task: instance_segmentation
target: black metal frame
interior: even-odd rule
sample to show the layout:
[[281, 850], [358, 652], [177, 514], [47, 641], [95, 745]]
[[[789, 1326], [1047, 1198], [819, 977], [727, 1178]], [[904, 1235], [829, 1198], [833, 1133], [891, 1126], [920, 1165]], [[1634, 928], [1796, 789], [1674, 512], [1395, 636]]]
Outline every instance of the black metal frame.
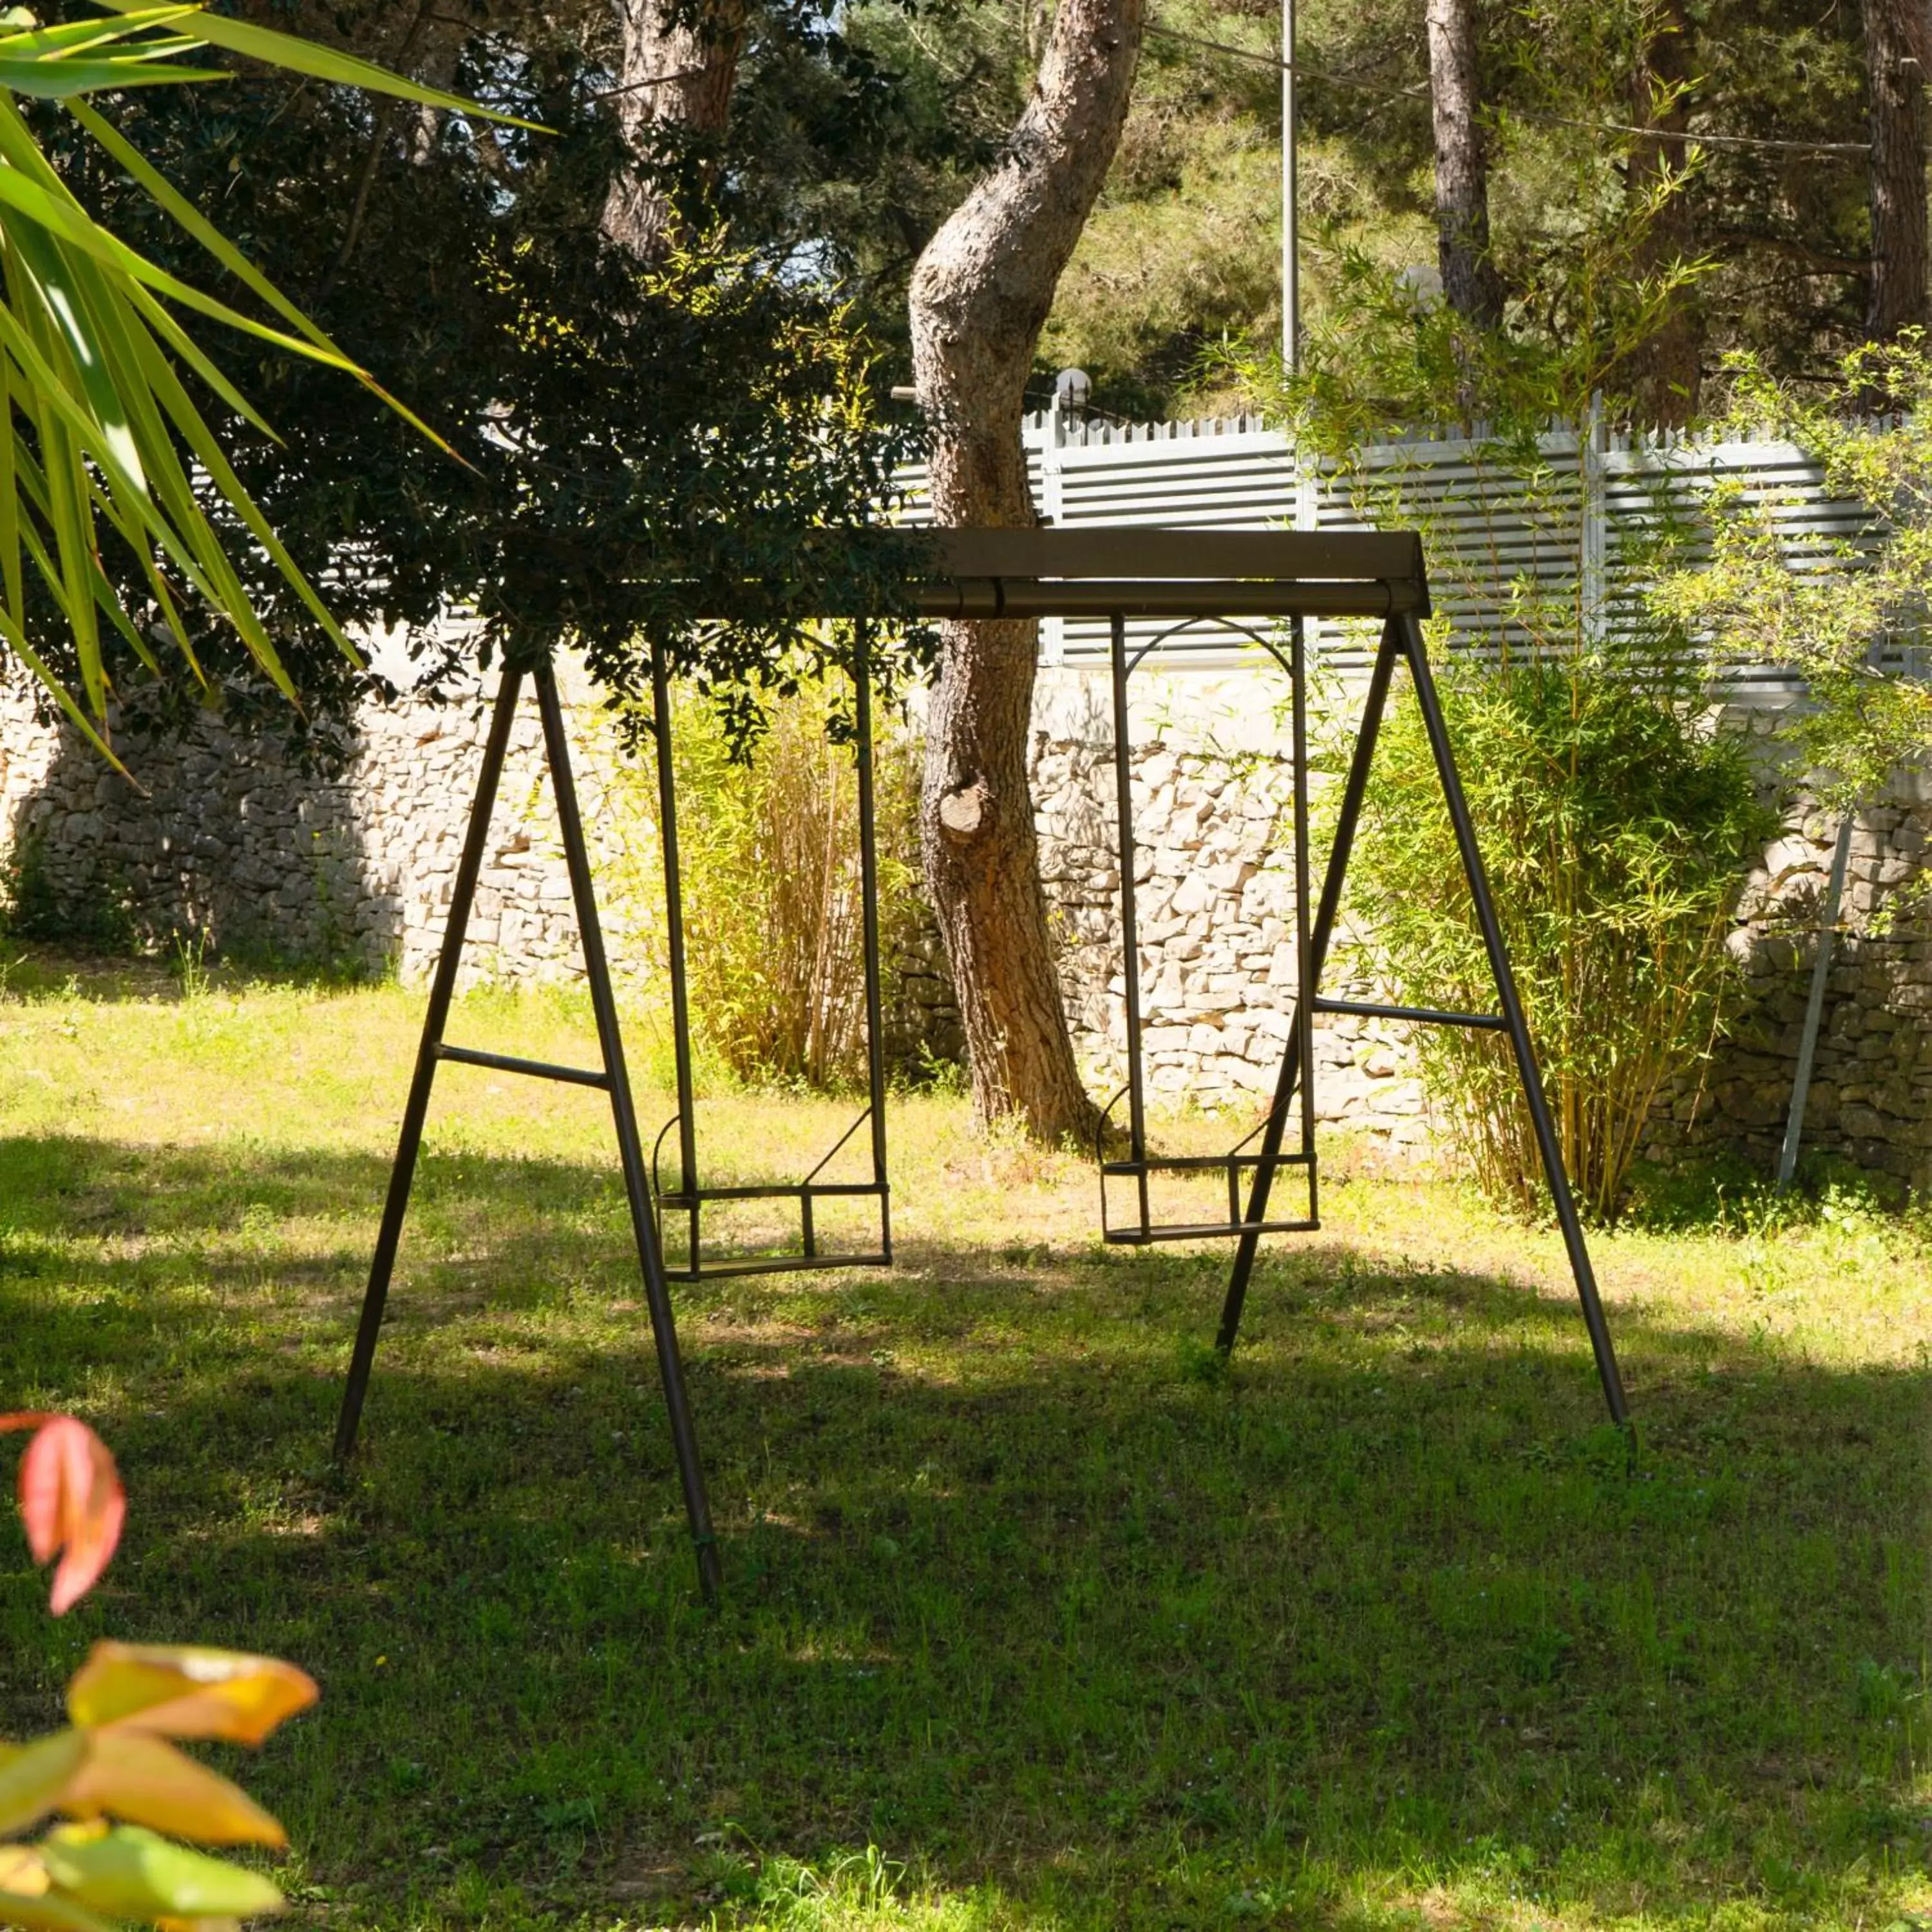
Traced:
[[[884, 1117], [885, 1087], [868, 625], [857, 620], [854, 666], [862, 953], [868, 1050], [868, 1104], [801, 1182], [704, 1186], [697, 1179], [699, 1172], [668, 676], [661, 654], [652, 658], [652, 720], [659, 796], [677, 1109], [660, 1130], [652, 1149], [650, 1181], [662, 1250], [666, 1210], [687, 1216], [686, 1260], [682, 1268], [666, 1263], [670, 1279], [687, 1282], [829, 1268], [890, 1266], [892, 1250]], [[703, 1211], [707, 1204], [788, 1198], [799, 1204], [801, 1246], [797, 1253], [734, 1255], [707, 1261], [703, 1252]], [[824, 1252], [818, 1245], [814, 1204], [819, 1200], [868, 1198], [878, 1202], [879, 1238], [876, 1248], [859, 1252]], [[869, 1124], [873, 1178], [868, 1182], [826, 1182], [817, 1178], [862, 1125]], [[668, 1192], [661, 1186], [659, 1164], [664, 1141], [677, 1130], [680, 1185]]]
[[[926, 618], [1102, 616], [1112, 621], [1130, 1059], [1130, 1158], [1102, 1164], [1102, 1222], [1108, 1240], [1154, 1240], [1226, 1235], [1238, 1240], [1217, 1339], [1224, 1352], [1235, 1343], [1262, 1234], [1318, 1225], [1311, 1028], [1316, 1014], [1356, 1015], [1493, 1029], [1508, 1034], [1609, 1410], [1623, 1424], [1628, 1405], [1419, 628], [1429, 604], [1419, 540], [1405, 533], [1132, 530], [921, 532], [924, 578], [909, 584], [911, 604]], [[1148, 1156], [1142, 1088], [1124, 625], [1129, 616], [1203, 619], [1291, 619], [1298, 976], [1296, 1012], [1270, 1106], [1258, 1128], [1227, 1155], [1180, 1161]], [[715, 1597], [720, 1568], [668, 1292], [659, 1210], [692, 1214], [692, 1264], [677, 1279], [890, 1261], [869, 688], [862, 627], [856, 664], [859, 788], [868, 1050], [868, 1106], [802, 1183], [766, 1188], [683, 1189], [658, 1196], [639, 1138], [554, 676], [547, 664], [533, 675], [602, 1059], [596, 1072], [447, 1045], [442, 1040], [524, 673], [503, 672], [453, 890], [335, 1434], [338, 1462], [355, 1448], [436, 1069], [444, 1060], [599, 1088], [608, 1092], [701, 1588]], [[1412, 676], [1498, 995], [1499, 1014], [1477, 1015], [1323, 998], [1318, 992], [1391, 680], [1399, 660]], [[1380, 617], [1384, 622], [1316, 914], [1310, 926], [1306, 756], [1306, 616]], [[669, 903], [680, 1108], [676, 1116], [686, 1184], [697, 1172], [666, 676], [653, 665], [661, 805]], [[705, 1264], [696, 1235], [705, 1200], [797, 1198], [805, 1252]], [[1231, 1195], [1228, 1220], [1199, 1226], [1156, 1227], [1148, 1213], [1148, 1175], [1189, 1168], [1224, 1171]], [[880, 1246], [876, 1254], [830, 1256], [816, 1252], [814, 1199], [855, 1194], [880, 1199]], [[870, 1124], [874, 1180], [869, 1184], [823, 1184], [816, 1177], [862, 1124]], [[1304, 1165], [1310, 1174], [1310, 1218], [1270, 1220], [1268, 1210], [1276, 1171]], [[1134, 1228], [1106, 1228], [1106, 1179], [1135, 1179], [1141, 1210]], [[1292, 1104], [1300, 1091], [1301, 1147], [1283, 1152]], [[1238, 1203], [1242, 1176], [1252, 1176], [1245, 1211]]]
[[715, 1598], [719, 1583], [718, 1558], [644, 1163], [570, 760], [566, 730], [552, 669], [546, 664], [532, 674], [603, 1065], [597, 1072], [447, 1045], [443, 1037], [524, 672], [507, 668], [502, 672], [458, 867], [338, 1423], [333, 1452], [338, 1463], [352, 1452], [378, 1342], [436, 1069], [445, 1060], [602, 1089], [609, 1093], [623, 1178], [700, 1586], [706, 1598]]

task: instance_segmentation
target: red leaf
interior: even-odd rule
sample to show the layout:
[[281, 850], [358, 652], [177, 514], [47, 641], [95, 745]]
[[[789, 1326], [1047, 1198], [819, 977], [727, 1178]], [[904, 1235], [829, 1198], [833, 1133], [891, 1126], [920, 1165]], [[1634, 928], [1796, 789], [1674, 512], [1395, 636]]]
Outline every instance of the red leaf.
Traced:
[[92, 1430], [72, 1417], [18, 1414], [0, 1416], [0, 1431], [38, 1426], [21, 1462], [19, 1480], [19, 1507], [35, 1562], [44, 1564], [61, 1555], [52, 1583], [50, 1609], [62, 1615], [92, 1588], [104, 1570], [118, 1543], [125, 1514], [125, 1496], [111, 1453]]

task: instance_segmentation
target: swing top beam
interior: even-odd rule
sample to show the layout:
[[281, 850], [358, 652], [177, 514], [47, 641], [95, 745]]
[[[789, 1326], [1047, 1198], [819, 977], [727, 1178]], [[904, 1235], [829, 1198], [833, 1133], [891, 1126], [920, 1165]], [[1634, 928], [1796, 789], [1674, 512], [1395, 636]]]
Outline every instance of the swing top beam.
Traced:
[[[1045, 526], [1034, 529], [944, 528], [906, 532], [910, 589], [920, 615], [927, 618], [1355, 616], [1429, 616], [1430, 604], [1420, 539], [1414, 532], [1202, 530], [1171, 528]], [[826, 610], [826, 616], [865, 614]]]

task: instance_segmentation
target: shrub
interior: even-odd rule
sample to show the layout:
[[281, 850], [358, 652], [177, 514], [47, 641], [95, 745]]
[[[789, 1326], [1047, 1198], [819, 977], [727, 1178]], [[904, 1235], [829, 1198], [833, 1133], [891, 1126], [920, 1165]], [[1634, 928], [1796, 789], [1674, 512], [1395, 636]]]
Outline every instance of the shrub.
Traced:
[[[745, 1080], [790, 1080], [816, 1088], [847, 1087], [863, 1081], [866, 1056], [855, 758], [842, 722], [849, 711], [850, 690], [837, 678], [811, 682], [768, 704], [768, 724], [747, 757], [737, 757], [715, 700], [695, 691], [674, 699], [674, 761], [693, 1034], [734, 1073]], [[889, 967], [919, 924], [916, 767], [908, 734], [887, 725], [877, 730], [876, 788], [881, 952]], [[644, 761], [626, 780], [655, 798], [655, 776]]]
[[[1442, 702], [1570, 1178], [1586, 1210], [1606, 1220], [1616, 1215], [1651, 1108], [1661, 1090], [1706, 1058], [1740, 982], [1724, 942], [1748, 862], [1773, 825], [1742, 740], [1712, 722], [1691, 676], [1665, 662], [1582, 650], [1450, 662], [1440, 676]], [[1351, 874], [1352, 902], [1376, 975], [1402, 1003], [1493, 1012], [1496, 996], [1418, 709], [1406, 694], [1387, 719]], [[1536, 1150], [1507, 1037], [1495, 1032], [1423, 1027], [1417, 1040], [1426, 1083], [1490, 1197], [1526, 1210], [1541, 1196]]]

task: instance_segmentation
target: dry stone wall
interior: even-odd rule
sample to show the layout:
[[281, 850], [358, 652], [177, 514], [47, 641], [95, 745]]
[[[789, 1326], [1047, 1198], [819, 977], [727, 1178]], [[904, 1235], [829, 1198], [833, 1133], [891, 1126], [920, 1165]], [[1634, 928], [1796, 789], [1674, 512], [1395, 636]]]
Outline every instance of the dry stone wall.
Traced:
[[[125, 742], [145, 796], [37, 715], [27, 691], [0, 690], [0, 853], [27, 899], [64, 920], [165, 945], [176, 934], [227, 952], [428, 974], [440, 943], [487, 719], [484, 691], [446, 704], [369, 708], [347, 768], [322, 778], [298, 770], [271, 740], [242, 738], [210, 718], [180, 745]], [[1277, 1067], [1295, 994], [1291, 856], [1285, 835], [1292, 776], [1271, 673], [1148, 668], [1136, 679], [1132, 763], [1148, 1073], [1155, 1100], [1252, 1118]], [[1922, 1188], [1932, 1186], [1932, 945], [1924, 862], [1932, 830], [1932, 778], [1914, 774], [1859, 816], [1807, 1126], [1806, 1148]], [[1743, 1015], [1708, 1067], [1659, 1107], [1651, 1152], [1729, 1147], [1768, 1170], [1782, 1134], [1835, 822], [1801, 802], [1750, 881], [1732, 939], [1749, 989]], [[1104, 674], [1088, 666], [1042, 670], [1032, 756], [1042, 853], [1065, 993], [1077, 1046], [1096, 1089], [1120, 1078], [1124, 1036], [1112, 725]], [[518, 719], [478, 896], [466, 975], [515, 982], [574, 977], [582, 964], [532, 706]], [[657, 958], [655, 831], [590, 694], [565, 679], [566, 704], [614, 958], [621, 970], [647, 976]], [[1320, 1117], [1405, 1160], [1437, 1145], [1402, 1028], [1346, 1018], [1318, 1026], [1316, 1091]], [[887, 1019], [896, 1059], [958, 1054], [959, 1030], [936, 934], [928, 926], [894, 964], [898, 996]], [[1345, 931], [1327, 976], [1329, 991], [1371, 993], [1351, 972]]]
[[[54, 928], [165, 949], [178, 943], [236, 956], [428, 977], [440, 950], [496, 686], [494, 680], [444, 703], [370, 704], [357, 717], [353, 757], [334, 775], [302, 770], [274, 736], [242, 736], [211, 716], [180, 743], [119, 730], [117, 746], [142, 788], [138, 791], [70, 730], [48, 724], [24, 684], [0, 688], [0, 856], [26, 909]], [[584, 964], [534, 704], [526, 699], [514, 724], [469, 928], [461, 983], [529, 983], [580, 978]], [[619, 974], [647, 982], [662, 971], [662, 889], [651, 784], [626, 760], [595, 693], [566, 667], [559, 680], [608, 949]], [[888, 964], [887, 1054], [894, 1064], [958, 1054], [960, 1030], [936, 930], [912, 933]]]
[[[32, 693], [16, 685], [0, 696], [0, 806], [16, 888], [70, 929], [118, 924], [139, 942], [205, 944], [225, 954], [398, 969], [406, 980], [427, 974], [440, 940], [488, 718], [482, 692], [437, 704], [369, 705], [358, 718], [356, 752], [345, 770], [330, 776], [302, 770], [274, 735], [241, 736], [211, 716], [178, 743], [122, 730], [118, 746], [146, 795], [109, 769], [70, 730], [50, 729], [37, 716]], [[565, 976], [582, 970], [566, 880], [542, 776], [539, 728], [533, 706], [518, 718], [472, 920], [467, 975], [520, 980]], [[626, 861], [622, 818], [610, 812], [603, 759], [581, 703], [570, 705], [586, 814], [605, 867], [621, 871]], [[622, 912], [614, 920], [615, 950], [627, 950]]]
[[[1132, 764], [1142, 958], [1141, 982], [1149, 1088], [1171, 1102], [1251, 1114], [1273, 1078], [1294, 1000], [1292, 857], [1285, 832], [1292, 777], [1276, 693], [1262, 674], [1193, 673], [1136, 679]], [[1918, 1190], [1932, 1189], [1932, 770], [1899, 773], [1888, 795], [1858, 814], [1803, 1138], [1808, 1160], [1838, 1160]], [[1745, 886], [1730, 944], [1744, 975], [1739, 1013], [1706, 1065], [1660, 1101], [1646, 1150], [1660, 1161], [1722, 1148], [1771, 1173], [1784, 1132], [1838, 820], [1801, 794]], [[1034, 758], [1044, 871], [1058, 922], [1060, 972], [1077, 1041], [1096, 1085], [1122, 1078], [1124, 1021], [1115, 850], [1113, 734], [1104, 672], [1087, 668], [1043, 671]], [[1315, 1088], [1318, 1118], [1358, 1131], [1367, 1148], [1406, 1160], [1442, 1154], [1405, 1027], [1346, 1016], [1317, 1023]], [[1345, 922], [1323, 983], [1332, 994], [1376, 998]], [[1778, 784], [1771, 704], [1738, 720], [1763, 739], [1767, 788]]]
[[[1921, 1191], [1932, 1188], [1932, 938], [1925, 860], [1932, 834], [1932, 772], [1899, 772], [1886, 796], [1856, 813], [1804, 1124], [1803, 1148], [1808, 1158], [1831, 1157]], [[1799, 799], [1747, 886], [1732, 944], [1747, 977], [1742, 1012], [1702, 1076], [1674, 1094], [1654, 1124], [1652, 1151], [1666, 1157], [1681, 1149], [1722, 1148], [1744, 1156], [1757, 1171], [1773, 1172], [1785, 1130], [1838, 824], [1838, 816]]]

